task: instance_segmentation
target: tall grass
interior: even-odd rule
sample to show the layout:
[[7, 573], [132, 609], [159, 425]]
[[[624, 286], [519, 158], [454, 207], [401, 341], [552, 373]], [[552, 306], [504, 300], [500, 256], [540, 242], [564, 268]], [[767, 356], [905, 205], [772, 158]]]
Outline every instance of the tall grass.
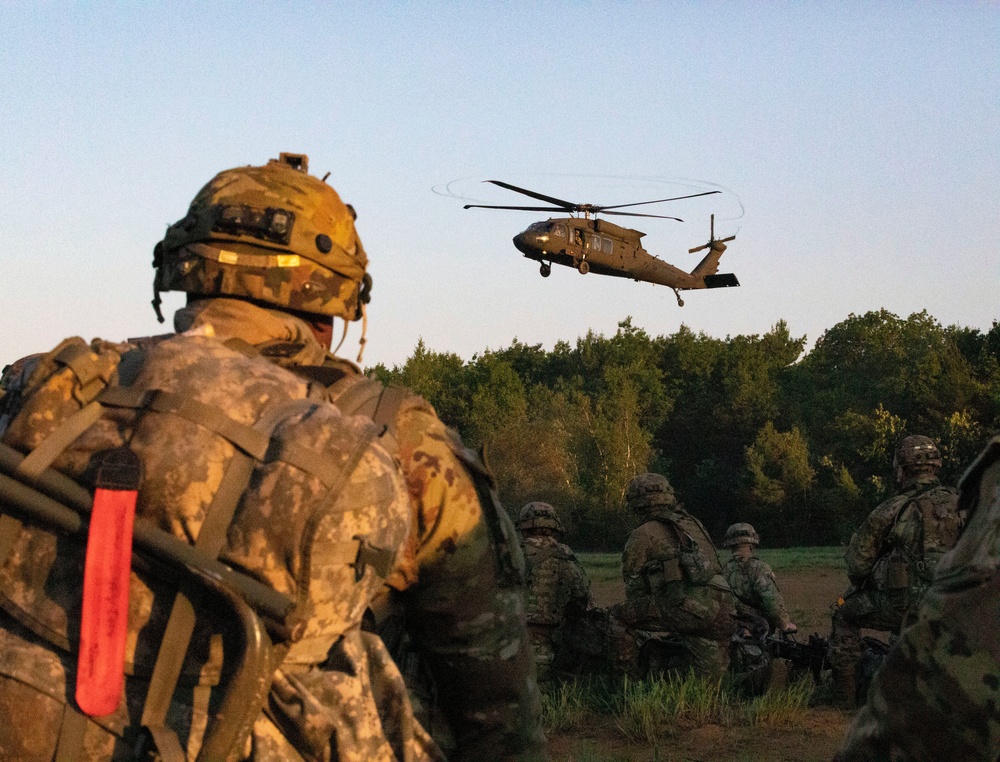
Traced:
[[740, 704], [741, 725], [760, 725], [772, 727], [794, 725], [801, 722], [814, 694], [815, 687], [811, 676], [805, 675], [781, 690], [774, 690]]
[[655, 743], [658, 738], [672, 735], [680, 724], [697, 726], [712, 722], [721, 722], [729, 717], [730, 694], [723, 689], [721, 680], [707, 680], [690, 675], [686, 677], [671, 677], [659, 680], [623, 681], [619, 704], [615, 712], [616, 726], [629, 740]]
[[743, 725], [772, 727], [792, 725], [802, 720], [814, 690], [809, 677], [758, 697], [744, 697], [726, 681], [705, 679], [689, 674], [659, 679], [610, 681], [605, 679], [586, 679], [567, 682], [547, 690], [543, 697], [543, 721], [548, 731], [565, 731], [579, 728], [601, 716], [610, 718], [623, 736], [631, 741], [656, 745], [659, 740], [673, 736], [679, 728], [715, 724], [726, 726]]

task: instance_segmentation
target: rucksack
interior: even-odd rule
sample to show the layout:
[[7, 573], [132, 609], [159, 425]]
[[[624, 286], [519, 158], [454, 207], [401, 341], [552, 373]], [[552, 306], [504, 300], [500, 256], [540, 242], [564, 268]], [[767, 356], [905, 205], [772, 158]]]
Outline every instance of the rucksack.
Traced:
[[[1, 439], [25, 454], [17, 475], [29, 484], [50, 467], [87, 485], [103, 452], [126, 446], [142, 461], [144, 476], [138, 496], [137, 515], [257, 579], [295, 602], [287, 625], [250, 649], [245, 640], [269, 635], [231, 591], [206, 592], [140, 554], [135, 557], [131, 579], [126, 673], [147, 690], [128, 690], [128, 701], [146, 702], [142, 721], [163, 758], [178, 758], [177, 730], [165, 725], [171, 698], [188, 694], [208, 708], [209, 727], [199, 758], [223, 758], [239, 753], [267, 696], [271, 675], [278, 664], [314, 665], [323, 661], [333, 640], [358, 625], [367, 605], [391, 569], [408, 530], [409, 512], [398, 500], [390, 514], [376, 510], [391, 501], [392, 480], [356, 471], [367, 452], [392, 462], [377, 442], [378, 427], [366, 419], [346, 417], [299, 376], [205, 335], [178, 335], [147, 347], [71, 338], [31, 363], [18, 387], [3, 397], [6, 426]], [[6, 513], [0, 519], [0, 605], [23, 626], [61, 652], [74, 652], [85, 546], [78, 540]], [[125, 705], [114, 714], [91, 719], [115, 734], [122, 734], [129, 720]]]

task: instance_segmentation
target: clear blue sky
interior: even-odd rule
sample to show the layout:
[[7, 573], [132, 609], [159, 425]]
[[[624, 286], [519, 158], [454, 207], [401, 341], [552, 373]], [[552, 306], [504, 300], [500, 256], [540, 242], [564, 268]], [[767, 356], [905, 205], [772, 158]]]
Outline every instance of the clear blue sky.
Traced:
[[[780, 318], [811, 341], [849, 314], [884, 308], [904, 316], [924, 308], [941, 322], [988, 329], [1000, 310], [1000, 4], [995, 2], [879, 3], [604, 2], [299, 3], [3, 3], [0, 16], [0, 363], [50, 347], [67, 334], [114, 339], [160, 332], [150, 307], [152, 247], [204, 183], [220, 169], [265, 161], [283, 151], [308, 153], [312, 169], [355, 205], [375, 281], [366, 362], [402, 363], [421, 336], [430, 348], [464, 356], [519, 340], [550, 346], [592, 330], [610, 334], [626, 315], [652, 335], [673, 333], [682, 324], [715, 336], [765, 332]], [[576, 201], [611, 204], [645, 200], [684, 179], [723, 186], [727, 194], [662, 211], [685, 217], [686, 223], [636, 219], [649, 251], [690, 270], [701, 256], [686, 253], [707, 238], [709, 213], [716, 212], [718, 234], [739, 233], [721, 268], [738, 274], [742, 288], [688, 293], [681, 309], [666, 288], [556, 269], [547, 280], [511, 246], [511, 237], [543, 214], [462, 210], [462, 201], [432, 192], [448, 185], [497, 203], [518, 203], [477, 183], [493, 177]], [[345, 347], [353, 354], [359, 330], [354, 326]]]

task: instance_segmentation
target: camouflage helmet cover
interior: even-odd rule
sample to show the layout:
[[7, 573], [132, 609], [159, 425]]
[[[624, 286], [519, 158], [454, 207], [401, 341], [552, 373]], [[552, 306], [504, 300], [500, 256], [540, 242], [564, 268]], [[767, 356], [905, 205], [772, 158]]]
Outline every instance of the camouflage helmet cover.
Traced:
[[367, 258], [354, 226], [354, 214], [331, 186], [307, 173], [308, 159], [303, 155], [283, 153], [263, 166], [246, 166], [222, 171], [197, 193], [185, 217], [168, 228], [166, 235], [154, 252], [156, 307], [161, 291], [177, 290], [193, 294], [229, 296], [256, 300], [286, 309], [353, 320], [361, 316], [360, 302], [366, 301], [371, 281], [366, 274]]
[[903, 438], [897, 446], [894, 456], [893, 469], [927, 465], [938, 469], [942, 464], [941, 453], [933, 440], [925, 436], [919, 435], [912, 435]]
[[517, 526], [522, 531], [549, 530], [562, 534], [564, 530], [562, 525], [553, 506], [545, 502], [535, 501], [522, 506], [517, 519]]
[[628, 487], [626, 497], [627, 504], [630, 509], [637, 512], [658, 506], [673, 507], [678, 504], [672, 487], [664, 476], [654, 473], [644, 473], [634, 477]]
[[744, 522], [732, 524], [727, 530], [723, 542], [723, 546], [729, 548], [745, 544], [756, 546], [760, 545], [760, 539], [758, 534], [752, 525]]

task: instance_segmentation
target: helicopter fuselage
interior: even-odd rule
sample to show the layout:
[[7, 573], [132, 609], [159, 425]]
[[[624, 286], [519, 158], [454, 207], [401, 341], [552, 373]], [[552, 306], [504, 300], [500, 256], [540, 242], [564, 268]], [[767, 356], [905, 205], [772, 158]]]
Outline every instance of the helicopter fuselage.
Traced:
[[514, 245], [526, 257], [542, 263], [542, 274], [547, 276], [546, 263], [563, 265], [576, 268], [582, 273], [590, 272], [664, 285], [677, 290], [697, 289], [727, 285], [739, 285], [734, 276], [726, 276], [733, 281], [724, 283], [712, 280], [718, 268], [718, 259], [726, 248], [724, 243], [714, 242], [708, 255], [690, 274], [648, 253], [642, 246], [640, 240], [644, 234], [636, 230], [619, 226], [601, 219], [590, 219], [583, 217], [564, 218], [553, 218], [533, 224], [513, 238]]

